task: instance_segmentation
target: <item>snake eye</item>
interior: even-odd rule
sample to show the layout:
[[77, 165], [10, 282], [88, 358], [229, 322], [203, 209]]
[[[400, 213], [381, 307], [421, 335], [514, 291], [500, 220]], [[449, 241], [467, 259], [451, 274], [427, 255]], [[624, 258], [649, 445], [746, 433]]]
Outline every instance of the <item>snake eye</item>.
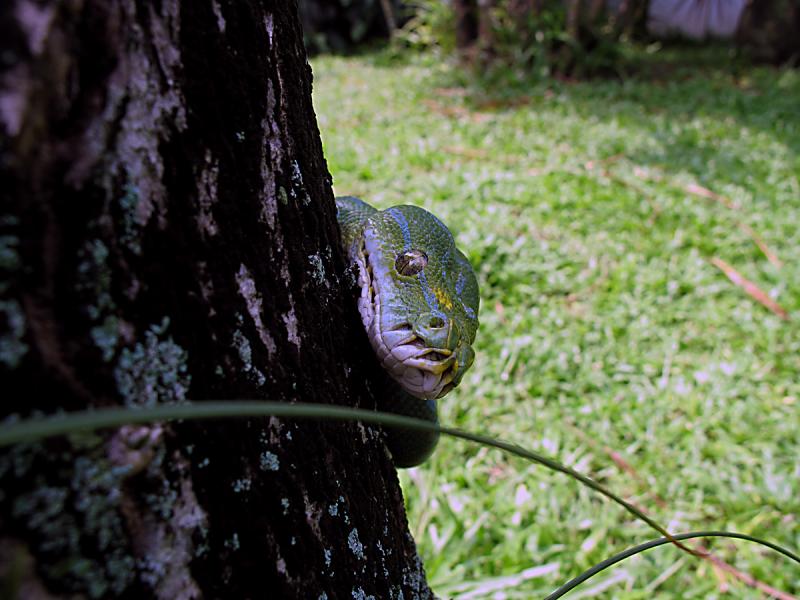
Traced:
[[428, 257], [423, 251], [417, 250], [409, 250], [398, 255], [395, 264], [396, 271], [400, 274], [406, 276], [411, 276], [415, 275], [424, 269], [428, 262]]

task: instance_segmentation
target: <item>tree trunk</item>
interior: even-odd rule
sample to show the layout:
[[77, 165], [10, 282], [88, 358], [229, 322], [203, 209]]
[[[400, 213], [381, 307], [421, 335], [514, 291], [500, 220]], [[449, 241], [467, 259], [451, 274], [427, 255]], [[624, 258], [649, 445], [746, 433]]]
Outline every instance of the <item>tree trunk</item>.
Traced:
[[579, 41], [581, 16], [582, 0], [567, 0], [566, 17], [566, 32], [574, 41]]
[[461, 54], [469, 53], [478, 36], [478, 29], [477, 6], [474, 0], [453, 0], [453, 6], [455, 21], [456, 47]]
[[494, 47], [494, 39], [492, 21], [493, 0], [478, 0], [477, 6], [478, 30], [478, 57], [481, 62], [485, 64], [491, 60]]
[[[60, 1], [9, 0], [0, 6], [0, 191], [0, 353], [6, 418], [121, 404], [132, 407], [192, 399], [251, 398], [374, 406], [376, 362], [360, 324], [342, 256], [331, 188], [311, 101], [310, 77], [295, 3], [250, 0]], [[135, 426], [17, 446], [0, 454], [0, 575], [17, 597], [48, 596], [191, 598], [406, 598], [431, 596], [407, 524], [395, 471], [386, 455], [380, 430], [360, 425], [272, 419]]]

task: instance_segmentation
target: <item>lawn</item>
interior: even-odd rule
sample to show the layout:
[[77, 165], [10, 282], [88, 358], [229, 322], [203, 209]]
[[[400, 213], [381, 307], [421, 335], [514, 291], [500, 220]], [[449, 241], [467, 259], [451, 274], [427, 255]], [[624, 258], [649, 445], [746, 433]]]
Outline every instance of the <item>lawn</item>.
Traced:
[[[800, 73], [730, 65], [696, 50], [654, 62], [648, 72], [624, 81], [478, 83], [448, 62], [429, 55], [394, 58], [384, 52], [353, 57], [319, 57], [313, 61], [315, 108], [336, 193], [357, 195], [381, 208], [406, 202], [430, 209], [446, 223], [477, 270], [482, 299], [476, 363], [459, 388], [439, 403], [443, 423], [498, 437], [552, 456], [618, 492], [675, 532], [724, 528], [765, 538], [798, 551], [800, 537]], [[614, 553], [658, 535], [620, 508], [569, 478], [491, 450], [444, 438], [429, 463], [401, 474], [409, 518], [432, 588], [444, 598], [541, 598], [569, 578]], [[765, 598], [763, 594], [709, 563], [663, 546], [620, 564], [582, 585], [568, 598]], [[800, 569], [780, 556], [746, 542], [707, 541], [717, 558], [771, 586], [800, 596]], [[754, 297], [728, 277], [749, 279]]]

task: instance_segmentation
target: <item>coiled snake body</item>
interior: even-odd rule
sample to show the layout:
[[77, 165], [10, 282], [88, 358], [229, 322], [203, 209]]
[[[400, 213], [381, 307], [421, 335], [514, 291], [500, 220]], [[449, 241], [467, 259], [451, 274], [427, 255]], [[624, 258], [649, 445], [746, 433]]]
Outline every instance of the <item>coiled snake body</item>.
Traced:
[[[380, 398], [379, 409], [438, 422], [437, 400], [456, 387], [473, 362], [475, 353], [472, 348], [478, 325], [479, 294], [476, 277], [468, 260], [455, 246], [452, 234], [442, 222], [429, 212], [414, 206], [397, 206], [381, 211], [354, 197], [338, 197], [336, 201], [344, 248], [357, 270], [359, 291], [358, 308], [372, 347], [388, 376]], [[396, 428], [387, 430], [387, 444], [397, 467], [415, 466], [429, 457], [438, 441], [438, 434], [415, 432]]]

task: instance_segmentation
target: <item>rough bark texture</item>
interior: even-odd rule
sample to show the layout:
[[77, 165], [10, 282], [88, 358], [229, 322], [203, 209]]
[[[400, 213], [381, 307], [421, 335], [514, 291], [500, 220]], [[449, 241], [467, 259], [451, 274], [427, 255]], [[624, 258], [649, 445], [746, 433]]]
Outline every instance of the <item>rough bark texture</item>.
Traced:
[[[340, 248], [331, 188], [311, 103], [310, 77], [295, 3], [235, 0], [147, 1], [70, 0], [45, 2], [10, 0], [0, 4], [0, 293], [0, 357], [6, 418], [116, 404], [134, 407], [189, 399], [260, 398], [373, 406], [371, 374], [378, 368], [359, 323]], [[0, 576], [19, 596], [167, 598], [410, 598], [431, 596], [407, 526], [397, 479], [378, 430], [364, 426], [255, 419], [244, 421], [166, 424], [73, 436], [11, 448], [0, 455]]]

